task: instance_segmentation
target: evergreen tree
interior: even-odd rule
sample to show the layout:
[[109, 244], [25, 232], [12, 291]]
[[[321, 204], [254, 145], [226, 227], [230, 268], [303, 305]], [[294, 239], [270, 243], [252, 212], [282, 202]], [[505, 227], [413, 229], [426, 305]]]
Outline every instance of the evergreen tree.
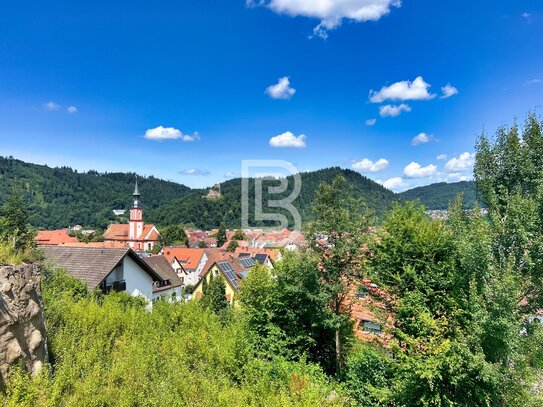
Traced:
[[227, 239], [226, 229], [224, 224], [221, 224], [216, 235], [217, 243], [217, 247], [221, 247], [226, 243]]
[[18, 187], [14, 187], [11, 192], [6, 201], [0, 210], [0, 235], [3, 240], [9, 242], [16, 251], [23, 250], [33, 245], [34, 232], [30, 227], [28, 219], [27, 206], [22, 189]]

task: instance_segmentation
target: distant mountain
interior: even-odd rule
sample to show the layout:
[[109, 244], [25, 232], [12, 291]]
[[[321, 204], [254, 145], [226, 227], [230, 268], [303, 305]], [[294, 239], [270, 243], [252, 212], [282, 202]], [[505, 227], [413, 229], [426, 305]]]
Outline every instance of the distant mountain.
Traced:
[[463, 182], [451, 183], [438, 183], [412, 189], [399, 194], [403, 201], [411, 201], [418, 200], [430, 210], [436, 210], [447, 209], [449, 204], [459, 193], [463, 194], [465, 204], [467, 208], [472, 208], [476, 199], [475, 188], [475, 182], [471, 181], [461, 181]]
[[[24, 162], [16, 159], [0, 157], [0, 205], [14, 184], [23, 186], [30, 204], [30, 219], [33, 226], [51, 229], [66, 227], [80, 224], [86, 227], [104, 228], [111, 222], [125, 222], [126, 218], [113, 215], [113, 209], [129, 209], [136, 173], [100, 173], [93, 171], [81, 173], [67, 167], [56, 168]], [[145, 221], [159, 225], [182, 224], [205, 229], [213, 228], [223, 223], [230, 228], [240, 227], [241, 222], [242, 180], [238, 178], [220, 184], [220, 197], [216, 192], [207, 198], [209, 189], [193, 189], [180, 184], [151, 177], [137, 176], [145, 212]], [[445, 209], [458, 192], [463, 192], [469, 207], [475, 199], [473, 182], [462, 182], [454, 184], [441, 183], [413, 189], [397, 195], [357, 172], [336, 167], [301, 174], [302, 184], [301, 192], [293, 204], [299, 211], [303, 222], [311, 219], [311, 206], [320, 182], [331, 183], [336, 176], [342, 175], [352, 187], [356, 197], [363, 198], [367, 205], [379, 215], [387, 211], [394, 201], [418, 199], [430, 209]], [[275, 226], [273, 222], [254, 219], [255, 195], [255, 179], [249, 179], [249, 225], [256, 226]], [[268, 187], [280, 185], [278, 180], [265, 179], [263, 183], [263, 202], [289, 196], [293, 183], [289, 181], [290, 188], [278, 197], [268, 193]], [[291, 224], [293, 220], [289, 212], [278, 210], [288, 218]]]

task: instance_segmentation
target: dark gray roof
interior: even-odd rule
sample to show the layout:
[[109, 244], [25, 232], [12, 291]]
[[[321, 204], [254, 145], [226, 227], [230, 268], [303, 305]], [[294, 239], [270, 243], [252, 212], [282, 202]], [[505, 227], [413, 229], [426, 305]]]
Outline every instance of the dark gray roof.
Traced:
[[162, 279], [157, 273], [138, 257], [136, 253], [129, 248], [111, 248], [89, 247], [51, 246], [47, 246], [42, 248], [46, 259], [52, 263], [54, 267], [64, 269], [70, 274], [86, 283], [91, 290], [98, 286], [122, 260], [127, 254], [156, 281]]
[[164, 255], [158, 256], [152, 256], [141, 259], [149, 266], [164, 280], [169, 280], [171, 285], [167, 288], [182, 286], [182, 282]]

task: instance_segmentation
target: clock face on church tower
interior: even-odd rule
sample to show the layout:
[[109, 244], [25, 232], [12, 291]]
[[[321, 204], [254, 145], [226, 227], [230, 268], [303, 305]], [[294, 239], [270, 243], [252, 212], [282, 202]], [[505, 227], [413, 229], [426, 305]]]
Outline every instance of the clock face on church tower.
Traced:
[[134, 221], [142, 220], [142, 210], [140, 209], [132, 209], [131, 212], [131, 217], [130, 215], [131, 220], [136, 220]]

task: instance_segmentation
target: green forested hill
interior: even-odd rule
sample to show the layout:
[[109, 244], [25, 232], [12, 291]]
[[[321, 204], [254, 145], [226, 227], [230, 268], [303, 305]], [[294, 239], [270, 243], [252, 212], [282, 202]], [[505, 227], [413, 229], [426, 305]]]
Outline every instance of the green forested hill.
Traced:
[[[101, 227], [119, 219], [113, 215], [112, 209], [125, 209], [129, 207], [136, 177], [135, 173], [109, 173], [101, 174], [94, 171], [80, 173], [67, 167], [57, 168], [27, 163], [16, 159], [0, 157], [0, 204], [14, 184], [24, 187], [30, 206], [30, 221], [35, 227], [58, 228], [80, 224], [84, 226]], [[188, 187], [176, 183], [165, 181], [152, 177], [138, 177], [139, 186], [145, 193], [145, 205], [151, 212], [162, 204], [185, 195], [191, 191]]]
[[400, 194], [401, 199], [407, 201], [418, 200], [429, 209], [434, 210], [447, 209], [449, 204], [459, 193], [463, 194], [465, 204], [467, 208], [472, 208], [476, 199], [475, 190], [475, 182], [471, 181], [461, 181], [463, 182], [451, 183], [438, 183], [412, 189], [404, 192]]
[[[112, 222], [126, 221], [113, 215], [112, 209], [127, 209], [130, 204], [136, 173], [99, 173], [94, 171], [80, 173], [67, 167], [57, 168], [27, 163], [11, 158], [0, 157], [0, 205], [6, 195], [15, 184], [23, 187], [29, 200], [31, 211], [31, 222], [35, 227], [58, 228], [79, 224], [88, 227], [103, 227]], [[241, 223], [241, 179], [234, 179], [221, 184], [221, 198], [213, 200], [204, 198], [207, 193], [205, 189], [192, 189], [179, 184], [151, 177], [140, 177], [138, 181], [145, 210], [145, 220], [159, 225], [188, 224], [203, 228], [213, 228], [224, 222], [228, 227], [239, 227]], [[396, 196], [378, 184], [354, 171], [330, 168], [301, 174], [302, 180], [302, 192], [294, 204], [300, 211], [303, 220], [307, 220], [311, 214], [311, 203], [314, 198], [317, 186], [322, 182], [330, 182], [341, 173], [353, 187], [356, 195], [365, 199], [369, 207], [379, 212], [389, 208]], [[268, 187], [280, 183], [275, 180], [264, 180], [263, 197], [265, 203], [268, 198]], [[254, 208], [254, 180], [250, 180], [249, 208]], [[256, 225], [271, 224], [256, 221]], [[290, 195], [290, 190], [286, 190], [284, 196]], [[278, 199], [275, 195], [269, 199]]]
[[[112, 222], [123, 222], [127, 219], [114, 216], [112, 209], [127, 209], [130, 204], [136, 173], [99, 173], [95, 171], [80, 173], [67, 167], [56, 168], [28, 163], [11, 158], [0, 157], [0, 205], [14, 184], [24, 187], [31, 209], [31, 222], [33, 226], [51, 229], [81, 224], [86, 227], [105, 227]], [[144, 205], [146, 221], [163, 226], [173, 224], [184, 224], [207, 229], [217, 227], [221, 222], [231, 229], [241, 225], [241, 179], [232, 179], [221, 184], [222, 196], [218, 199], [206, 199], [207, 189], [192, 189], [186, 186], [152, 177], [137, 177]], [[356, 196], [364, 199], [369, 207], [379, 215], [391, 207], [394, 200], [419, 200], [430, 209], [445, 209], [458, 192], [463, 192], [468, 205], [472, 206], [474, 199], [474, 185], [471, 181], [452, 184], [441, 183], [414, 189], [398, 195], [356, 172], [336, 167], [301, 174], [302, 186], [300, 196], [292, 203], [300, 212], [303, 221], [311, 219], [311, 205], [320, 182], [330, 183], [338, 175], [343, 175], [352, 187]], [[249, 185], [250, 226], [275, 225], [271, 222], [253, 221], [255, 181], [251, 178]], [[263, 180], [263, 201], [279, 199], [276, 195], [268, 195], [268, 187], [280, 185], [278, 180]], [[288, 218], [292, 224], [292, 218], [288, 212], [283, 212]], [[284, 198], [290, 194], [290, 188], [283, 194]]]
[[[202, 197], [207, 191], [200, 190], [164, 205], [154, 212], [154, 219], [160, 224], [191, 224], [197, 227], [204, 228], [216, 227], [221, 221], [228, 227], [238, 227], [241, 223], [241, 179], [237, 178], [221, 184], [221, 198], [214, 200], [203, 199]], [[392, 202], [398, 198], [395, 194], [380, 185], [356, 172], [335, 167], [301, 174], [302, 186], [300, 196], [292, 203], [300, 212], [303, 222], [311, 219], [311, 203], [313, 202], [318, 185], [322, 182], [331, 183], [336, 176], [342, 175], [353, 188], [355, 195], [364, 199], [368, 206], [379, 214], [391, 207]], [[263, 180], [263, 203], [269, 199], [274, 200], [289, 196], [294, 182], [289, 181], [290, 190], [279, 196], [267, 194], [268, 187], [280, 185], [278, 180]], [[249, 182], [249, 205], [250, 219], [253, 219], [252, 214], [254, 207], [254, 182], [252, 178]], [[265, 222], [251, 221], [250, 226], [274, 225], [273, 223]], [[285, 215], [292, 222], [290, 214], [286, 211], [278, 211]]]

